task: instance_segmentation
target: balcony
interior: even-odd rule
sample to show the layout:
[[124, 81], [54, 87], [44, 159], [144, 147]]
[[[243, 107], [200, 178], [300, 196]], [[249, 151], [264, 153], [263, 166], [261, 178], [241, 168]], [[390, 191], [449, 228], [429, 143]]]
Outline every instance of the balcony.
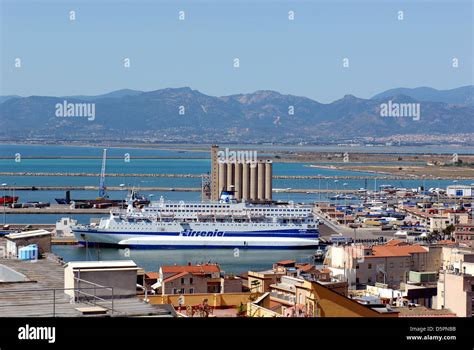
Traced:
[[274, 292], [270, 292], [270, 297], [278, 300], [288, 304], [294, 305], [295, 303], [295, 296], [290, 296], [280, 293]]

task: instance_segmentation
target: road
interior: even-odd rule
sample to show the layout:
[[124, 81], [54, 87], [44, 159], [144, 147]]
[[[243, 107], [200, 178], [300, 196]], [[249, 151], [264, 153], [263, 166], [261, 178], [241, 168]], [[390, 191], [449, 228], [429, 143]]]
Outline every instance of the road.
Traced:
[[319, 225], [320, 236], [327, 239], [332, 235], [338, 234], [342, 236], [351, 238], [356, 239], [369, 240], [376, 239], [380, 237], [383, 237], [387, 239], [393, 238], [396, 231], [390, 230], [383, 231], [378, 228], [359, 228], [354, 231], [354, 229], [341, 225], [337, 224], [330, 220], [326, 218], [319, 212], [313, 212], [318, 218], [322, 224]]

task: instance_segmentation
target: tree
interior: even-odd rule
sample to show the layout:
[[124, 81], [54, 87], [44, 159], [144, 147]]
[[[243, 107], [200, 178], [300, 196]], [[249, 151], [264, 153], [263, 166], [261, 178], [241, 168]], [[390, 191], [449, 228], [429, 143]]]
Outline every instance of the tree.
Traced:
[[455, 230], [455, 226], [452, 224], [449, 225], [442, 231], [445, 236], [450, 236], [452, 239], [453, 233]]

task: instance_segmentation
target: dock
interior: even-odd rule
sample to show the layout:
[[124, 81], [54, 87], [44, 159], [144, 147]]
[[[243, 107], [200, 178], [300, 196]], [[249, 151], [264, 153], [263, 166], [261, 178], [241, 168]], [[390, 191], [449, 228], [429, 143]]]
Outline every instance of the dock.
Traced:
[[[96, 186], [7, 186], [6, 189], [14, 191], [64, 191], [68, 190], [75, 191], [98, 191], [100, 187]], [[160, 191], [167, 192], [171, 191], [184, 192], [200, 192], [202, 188], [194, 187], [159, 187], [155, 186], [153, 187], [139, 187], [140, 191]], [[122, 191], [122, 192], [134, 189], [138, 189], [135, 187], [130, 187], [126, 186], [122, 187], [118, 186], [107, 186], [107, 191]]]
[[50, 207], [40, 208], [10, 208], [6, 207], [0, 210], [1, 212], [5, 211], [6, 214], [101, 214], [106, 215], [110, 213], [110, 208], [101, 209], [97, 208], [84, 209], [82, 208], [72, 208], [68, 205], [51, 205]]
[[52, 237], [51, 242], [52, 245], [77, 245], [78, 243], [77, 239], [74, 237]]

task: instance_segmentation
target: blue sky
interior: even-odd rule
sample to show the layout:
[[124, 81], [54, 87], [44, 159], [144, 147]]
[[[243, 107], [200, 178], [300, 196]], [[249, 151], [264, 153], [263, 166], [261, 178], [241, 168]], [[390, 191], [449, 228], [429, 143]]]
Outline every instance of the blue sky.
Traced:
[[[348, 94], [366, 98], [389, 88], [428, 86], [440, 89], [448, 89], [473, 84], [473, 6], [471, 0], [347, 1], [125, 1], [49, 1], [1, 0], [1, 42], [1, 76], [0, 95], [94, 95], [125, 88], [149, 91], [162, 88], [188, 86], [207, 94], [219, 96], [265, 89], [309, 97], [322, 102], [330, 102]], [[123, 58], [131, 58], [131, 68], [123, 68]], [[178, 21], [179, 10], [185, 10], [186, 21]], [[76, 11], [76, 21], [69, 21], [69, 10]], [[233, 68], [233, 58], [240, 58], [240, 69]], [[452, 58], [459, 59], [459, 68], [452, 68]], [[288, 21], [289, 10], [295, 11], [295, 20]], [[16, 57], [21, 58], [21, 69], [14, 67]], [[404, 11], [404, 21], [398, 21], [398, 10]], [[342, 61], [345, 57], [349, 58], [349, 67], [344, 69]]]

